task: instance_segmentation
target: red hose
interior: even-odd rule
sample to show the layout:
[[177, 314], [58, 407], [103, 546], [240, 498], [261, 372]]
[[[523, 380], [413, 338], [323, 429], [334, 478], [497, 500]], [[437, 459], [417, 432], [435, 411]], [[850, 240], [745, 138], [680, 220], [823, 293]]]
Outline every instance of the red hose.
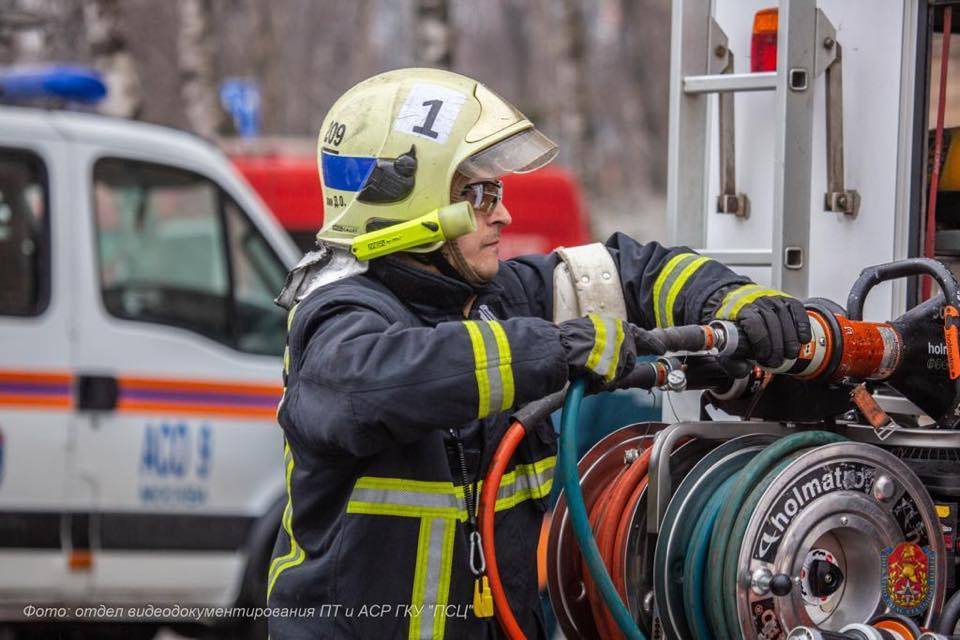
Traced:
[[627, 502], [621, 516], [615, 540], [611, 574], [614, 578], [615, 584], [621, 593], [625, 595], [626, 587], [624, 581], [624, 574], [625, 548], [628, 535], [633, 523], [632, 517], [638, 503], [648, 485], [648, 477], [643, 477], [634, 490]]
[[[924, 255], [932, 259], [935, 255], [937, 192], [938, 194], [943, 152], [943, 136], [946, 94], [946, 86], [948, 74], [950, 45], [952, 25], [952, 6], [945, 6], [943, 16], [943, 35], [941, 52], [937, 112], [934, 145], [933, 163], [929, 188], [929, 201], [926, 221]], [[932, 279], [928, 276], [922, 279], [922, 299], [925, 300], [931, 297]]]
[[[624, 550], [621, 548], [625, 540], [621, 537], [619, 546], [617, 541], [621, 523], [624, 519], [625, 509], [631, 498], [641, 484], [645, 486], [651, 452], [648, 448], [610, 483], [608, 490], [609, 497], [606, 503], [604, 512], [595, 530], [596, 538], [604, 561], [610, 572], [621, 598], [626, 602], [626, 591], [623, 579], [622, 562], [618, 562], [618, 558], [622, 558]], [[612, 637], [617, 638], [623, 637], [606, 607], [601, 607], [601, 614]]]
[[621, 535], [621, 530], [625, 523], [628, 530], [632, 514], [631, 504], [635, 505], [634, 498], [639, 499], [641, 488], [646, 486], [648, 469], [652, 450], [648, 448], [631, 465], [622, 480], [615, 486], [611, 500], [614, 510], [613, 516], [600, 531], [608, 551], [605, 559], [610, 567], [615, 585], [622, 598], [626, 601], [626, 588], [623, 575], [623, 545], [625, 541]]
[[[646, 487], [651, 449], [647, 448], [630, 465], [620, 469], [589, 507], [590, 521], [605, 563], [610, 571], [622, 599], [626, 600], [626, 589], [623, 579], [625, 547], [631, 523], [631, 517]], [[502, 438], [493, 456], [480, 493], [478, 518], [487, 575], [493, 598], [497, 620], [507, 637], [513, 640], [526, 640], [525, 636], [512, 611], [502, 583], [496, 557], [495, 528], [496, 499], [506, 469], [516, 450], [526, 435], [526, 428], [516, 420]], [[601, 637], [616, 639], [623, 638], [588, 573], [584, 572], [583, 581], [597, 631]]]
[[515, 451], [526, 435], [526, 428], [519, 422], [515, 420], [501, 440], [492, 458], [488, 472], [484, 480], [480, 496], [478, 517], [481, 535], [481, 545], [483, 550], [487, 574], [494, 602], [496, 617], [502, 629], [511, 640], [526, 640], [525, 636], [512, 612], [501, 581], [496, 558], [494, 529], [497, 495], [506, 469]]
[[[623, 637], [615, 622], [609, 614], [605, 603], [594, 581], [588, 572], [583, 572], [583, 580], [595, 625], [601, 637], [605, 638], [618, 639]], [[611, 500], [614, 488], [628, 470], [624, 468], [618, 472], [616, 476], [604, 489], [590, 508], [590, 524], [599, 547], [601, 543], [598, 532], [603, 524], [609, 520]], [[602, 557], [609, 568], [609, 564], [604, 553], [604, 549], [600, 547]]]

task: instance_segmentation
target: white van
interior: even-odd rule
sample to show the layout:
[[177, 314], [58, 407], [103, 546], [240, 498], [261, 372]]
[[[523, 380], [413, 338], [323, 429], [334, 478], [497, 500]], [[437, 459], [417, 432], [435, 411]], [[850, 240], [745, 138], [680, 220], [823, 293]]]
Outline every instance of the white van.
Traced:
[[256, 605], [262, 602], [261, 580], [274, 542], [284, 498], [281, 438], [274, 415], [280, 392], [285, 313], [272, 303], [298, 254], [289, 239], [219, 151], [191, 134], [161, 127], [78, 113], [0, 106], [0, 621], [79, 620], [164, 618], [143, 613], [142, 608]]

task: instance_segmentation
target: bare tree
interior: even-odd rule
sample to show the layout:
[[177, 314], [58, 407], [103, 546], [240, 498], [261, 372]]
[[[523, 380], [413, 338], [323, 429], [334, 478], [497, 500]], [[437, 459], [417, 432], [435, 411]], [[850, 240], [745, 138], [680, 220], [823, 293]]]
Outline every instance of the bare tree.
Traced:
[[662, 216], [666, 164], [667, 98], [669, 59], [669, 3], [660, 0], [306, 0], [17, 0], [0, 0], [0, 64], [34, 61], [94, 62], [105, 74], [110, 90], [106, 112], [195, 130], [208, 136], [223, 132], [229, 119], [219, 106], [217, 83], [226, 76], [255, 77], [261, 85], [263, 131], [272, 135], [315, 136], [323, 116], [335, 99], [356, 82], [389, 69], [418, 65], [455, 69], [479, 80], [514, 103], [561, 146], [560, 163], [572, 168], [583, 182], [596, 233], [617, 229], [656, 235], [655, 216]]
[[253, 44], [253, 67], [261, 88], [261, 111], [265, 114], [271, 114], [278, 104], [282, 103], [284, 89], [281, 75], [275, 72], [278, 65], [273, 12], [271, 5], [265, 2], [253, 2], [254, 39]]
[[120, 117], [137, 118], [141, 115], [143, 107], [143, 93], [136, 63], [129, 50], [124, 30], [123, 16], [119, 0], [84, 0], [83, 13], [86, 35], [94, 65], [103, 75], [108, 88], [108, 95], [99, 107], [102, 112]]
[[188, 121], [195, 132], [206, 137], [214, 137], [226, 127], [225, 113], [220, 107], [214, 69], [214, 45], [211, 26], [211, 0], [179, 0], [178, 58], [180, 77], [180, 89]]
[[51, 8], [45, 0], [21, 0], [5, 2], [0, 11], [0, 36], [5, 55], [12, 63], [35, 63], [45, 59], [47, 51], [51, 43], [50, 32]]
[[662, 192], [666, 184], [666, 164], [663, 160], [667, 153], [667, 133], [669, 76], [663, 71], [669, 68], [670, 62], [669, 31], [664, 32], [664, 26], [670, 24], [670, 7], [658, 0], [621, 0], [621, 9], [623, 14], [621, 45], [628, 72], [627, 80], [632, 85], [630, 93], [634, 96], [638, 107], [637, 128], [643, 137], [641, 148], [645, 150], [645, 167], [649, 172], [648, 177], [654, 190]]
[[589, 189], [594, 182], [593, 167], [589, 157], [594, 137], [594, 124], [592, 115], [591, 90], [589, 82], [588, 37], [582, 0], [563, 0], [558, 6], [559, 14], [557, 43], [561, 49], [558, 53], [557, 78], [560, 85], [563, 105], [559, 121], [570, 151], [567, 157], [576, 169]]
[[418, 65], [431, 67], [450, 68], [453, 63], [453, 52], [454, 30], [447, 0], [416, 0], [416, 17], [417, 33], [415, 58]]

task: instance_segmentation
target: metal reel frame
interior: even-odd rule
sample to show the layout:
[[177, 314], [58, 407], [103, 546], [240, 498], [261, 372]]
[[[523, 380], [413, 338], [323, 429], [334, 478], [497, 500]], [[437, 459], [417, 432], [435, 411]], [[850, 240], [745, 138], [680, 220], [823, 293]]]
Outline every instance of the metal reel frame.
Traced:
[[[721, 442], [748, 435], [763, 434], [781, 437], [802, 431], [826, 429], [847, 437], [851, 442], [874, 445], [891, 455], [886, 450], [899, 447], [960, 449], [960, 430], [954, 431], [923, 429], [897, 429], [882, 440], [872, 426], [844, 423], [826, 426], [822, 424], [808, 424], [796, 425], [787, 423], [752, 421], [721, 422], [715, 421], [694, 421], [671, 424], [659, 430], [655, 439], [651, 456], [647, 500], [646, 528], [649, 536], [654, 537], [660, 533], [673, 492], [674, 484], [670, 454], [681, 440], [688, 437]], [[942, 604], [943, 599], [944, 581], [939, 579], [935, 601]], [[946, 560], [945, 554], [939, 553], [937, 570], [943, 575]], [[935, 606], [931, 605], [926, 619], [930, 619], [935, 610]]]

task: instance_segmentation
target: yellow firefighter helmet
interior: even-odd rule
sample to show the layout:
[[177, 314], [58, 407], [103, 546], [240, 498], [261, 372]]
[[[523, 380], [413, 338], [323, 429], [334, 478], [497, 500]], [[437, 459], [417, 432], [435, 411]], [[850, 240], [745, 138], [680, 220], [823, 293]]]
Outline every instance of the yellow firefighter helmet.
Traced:
[[[506, 174], [532, 171], [550, 162], [558, 152], [555, 144], [540, 132], [516, 108], [473, 79], [448, 71], [416, 68], [391, 71], [369, 78], [350, 89], [333, 105], [322, 124], [318, 144], [318, 162], [325, 206], [325, 223], [316, 236], [319, 241], [347, 247], [356, 236], [419, 217], [450, 204], [451, 182], [457, 170], [474, 180], [490, 180]], [[435, 251], [444, 243], [439, 241], [407, 250], [419, 252]]]

